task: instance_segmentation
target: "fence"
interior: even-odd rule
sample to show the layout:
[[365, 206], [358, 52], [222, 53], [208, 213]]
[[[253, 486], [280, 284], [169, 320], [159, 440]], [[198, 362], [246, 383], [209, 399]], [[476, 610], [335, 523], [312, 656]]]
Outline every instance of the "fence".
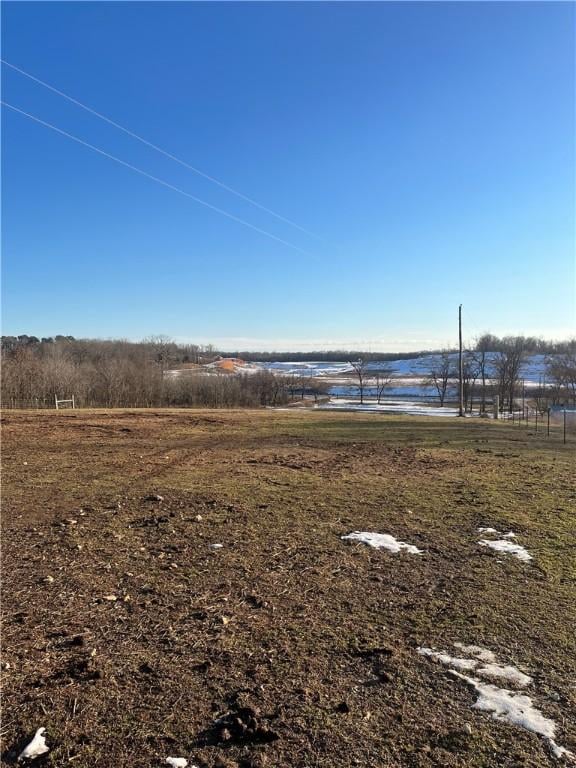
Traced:
[[38, 398], [33, 398], [28, 399], [6, 398], [2, 399], [2, 409], [55, 409], [55, 402], [54, 398]]
[[576, 410], [564, 408], [551, 408], [541, 411], [524, 405], [523, 408], [501, 413], [500, 419], [510, 422], [515, 426], [533, 429], [533, 435], [541, 435], [547, 438], [560, 438], [564, 444], [575, 438], [576, 434]]

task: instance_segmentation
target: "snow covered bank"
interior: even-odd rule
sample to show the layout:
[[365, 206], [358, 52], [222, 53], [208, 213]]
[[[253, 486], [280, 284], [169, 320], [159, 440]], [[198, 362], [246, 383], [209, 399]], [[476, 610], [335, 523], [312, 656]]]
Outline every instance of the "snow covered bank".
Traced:
[[392, 413], [426, 416], [454, 417], [458, 415], [458, 409], [449, 407], [441, 408], [437, 406], [432, 406], [413, 401], [386, 400], [380, 403], [376, 402], [365, 402], [361, 405], [358, 400], [337, 398], [339, 399], [330, 399], [327, 403], [323, 403], [317, 406], [318, 410], [348, 411], [369, 412]]

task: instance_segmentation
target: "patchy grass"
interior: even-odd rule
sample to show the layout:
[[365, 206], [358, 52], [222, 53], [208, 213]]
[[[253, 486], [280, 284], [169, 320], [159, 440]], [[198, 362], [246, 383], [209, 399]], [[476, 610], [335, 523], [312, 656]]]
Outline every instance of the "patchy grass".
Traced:
[[[46, 726], [50, 753], [35, 762], [53, 766], [155, 766], [169, 755], [183, 755], [203, 767], [483, 766], [549, 766], [554, 760], [538, 737], [471, 709], [475, 694], [415, 652], [418, 645], [449, 648], [457, 641], [490, 647], [504, 663], [518, 665], [537, 681], [538, 707], [558, 724], [558, 742], [576, 750], [576, 643], [576, 556], [574, 513], [573, 452], [555, 436], [547, 440], [506, 424], [397, 416], [259, 411], [157, 411], [10, 412], [4, 417], [3, 566], [4, 722], [3, 762], [9, 764], [17, 748], [37, 727]], [[513, 531], [535, 559], [527, 564], [477, 545], [479, 525]], [[424, 550], [423, 555], [395, 554], [339, 539], [353, 529], [389, 533]], [[150, 494], [161, 494], [163, 501], [144, 500]]]

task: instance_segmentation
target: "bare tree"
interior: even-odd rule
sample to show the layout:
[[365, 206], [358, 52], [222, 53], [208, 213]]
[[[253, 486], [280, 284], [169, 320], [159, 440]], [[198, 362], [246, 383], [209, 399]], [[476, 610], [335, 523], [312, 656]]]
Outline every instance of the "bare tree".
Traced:
[[546, 381], [546, 378], [541, 376], [539, 380], [539, 384], [533, 393], [532, 397], [536, 409], [541, 415], [545, 415], [553, 403], [554, 395], [554, 388], [549, 386]]
[[507, 337], [501, 340], [500, 348], [494, 359], [494, 366], [497, 376], [501, 411], [506, 405], [511, 413], [514, 406], [514, 400], [522, 364], [526, 356], [526, 342], [524, 337]]
[[433, 385], [437, 392], [440, 402], [440, 406], [443, 408], [450, 380], [453, 376], [451, 354], [449, 350], [443, 350], [437, 358], [435, 362], [428, 378], [427, 383]]
[[551, 357], [547, 360], [547, 369], [548, 375], [556, 387], [559, 399], [567, 402], [571, 400], [573, 405], [576, 405], [576, 338], [570, 341], [570, 349], [559, 356]]
[[360, 398], [360, 403], [363, 404], [364, 400], [364, 394], [366, 378], [366, 373], [368, 362], [360, 358], [355, 361], [349, 361], [349, 363], [352, 367], [358, 379], [358, 386]]
[[488, 374], [489, 354], [493, 349], [494, 338], [489, 334], [485, 334], [476, 340], [475, 348], [472, 353], [472, 356], [477, 368], [477, 377], [481, 382], [481, 395], [480, 412], [485, 414], [486, 408], [487, 374]]
[[375, 386], [378, 404], [380, 404], [385, 391], [390, 385], [392, 377], [393, 369], [389, 367], [382, 367], [377, 370], [375, 378]]
[[473, 403], [473, 396], [475, 387], [479, 372], [479, 368], [473, 354], [469, 351], [464, 351], [462, 371], [463, 377], [463, 390], [465, 411], [472, 411]]
[[295, 399], [297, 391], [300, 393], [300, 398], [304, 400], [307, 388], [311, 385], [311, 381], [309, 377], [304, 376], [297, 374], [291, 374], [285, 377], [286, 385], [292, 399]]
[[154, 362], [156, 362], [163, 374], [173, 361], [175, 354], [177, 348], [172, 338], [162, 335], [151, 336], [143, 341], [150, 347], [153, 355]]

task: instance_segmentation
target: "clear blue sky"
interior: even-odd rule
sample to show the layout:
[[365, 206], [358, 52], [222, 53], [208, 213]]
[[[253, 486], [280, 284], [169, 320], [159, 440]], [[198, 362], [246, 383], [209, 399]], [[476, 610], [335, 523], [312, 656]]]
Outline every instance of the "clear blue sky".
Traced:
[[3, 99], [299, 247], [306, 255], [230, 220], [11, 111], [3, 109], [3, 333], [136, 338], [159, 332], [184, 340], [266, 349], [354, 346], [385, 350], [423, 348], [453, 341], [457, 304], [463, 302], [467, 336], [486, 330], [563, 337], [573, 333], [575, 297], [575, 5], [570, 3], [220, 3], [4, 2], [1, 56], [318, 235], [320, 241], [274, 218], [162, 156], [17, 73], [3, 67]]

